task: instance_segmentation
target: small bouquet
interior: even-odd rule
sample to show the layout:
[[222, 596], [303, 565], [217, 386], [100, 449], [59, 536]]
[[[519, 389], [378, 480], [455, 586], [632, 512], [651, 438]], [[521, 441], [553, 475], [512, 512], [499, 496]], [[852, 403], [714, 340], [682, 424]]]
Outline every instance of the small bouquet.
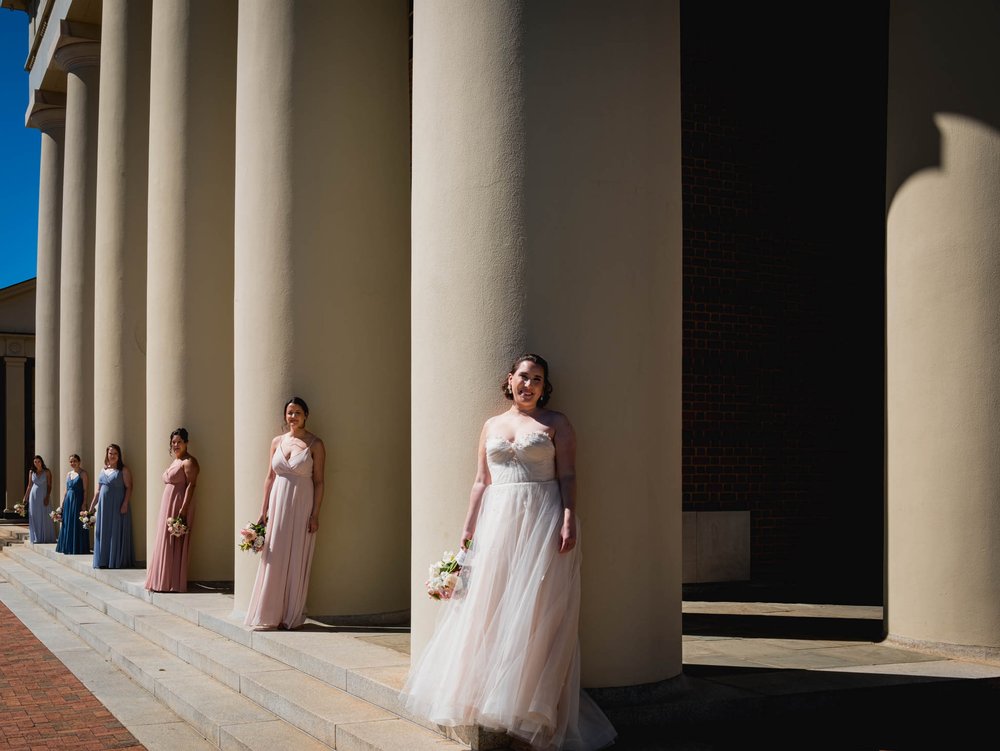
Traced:
[[185, 519], [182, 514], [175, 517], [169, 517], [166, 522], [166, 526], [169, 533], [172, 537], [182, 537], [188, 533], [188, 527]]
[[425, 584], [429, 596], [436, 600], [443, 600], [452, 599], [460, 590], [459, 586], [461, 582], [460, 576], [471, 541], [466, 541], [463, 548], [456, 554], [450, 551], [444, 551], [442, 559], [432, 564], [429, 569], [429, 578]]
[[259, 553], [264, 546], [266, 534], [266, 525], [254, 522], [248, 522], [245, 527], [240, 530], [241, 540], [238, 546], [241, 551], [250, 551], [254, 553]]
[[95, 525], [96, 521], [96, 515], [89, 512], [88, 509], [82, 509], [79, 514], [80, 521], [84, 529], [89, 529]]
[[62, 520], [62, 508], [61, 506], [49, 512], [50, 517], [54, 523], [61, 524]]
[[25, 518], [28, 514], [28, 508], [27, 504], [22, 502], [14, 504], [13, 508], [16, 513]]

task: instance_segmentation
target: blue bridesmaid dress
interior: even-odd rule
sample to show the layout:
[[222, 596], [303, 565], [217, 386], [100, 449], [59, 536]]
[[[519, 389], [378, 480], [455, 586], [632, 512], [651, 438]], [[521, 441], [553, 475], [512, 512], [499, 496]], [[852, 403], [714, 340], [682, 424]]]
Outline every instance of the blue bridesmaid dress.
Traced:
[[95, 534], [93, 568], [131, 568], [134, 562], [131, 523], [131, 505], [125, 515], [119, 511], [124, 500], [125, 487], [121, 469], [106, 469], [99, 474], [99, 493]]
[[79, 515], [84, 502], [82, 476], [78, 474], [74, 479], [67, 477], [66, 484], [66, 490], [62, 506], [62, 522], [56, 547], [56, 552], [67, 554], [86, 554], [90, 552], [90, 533], [88, 529], [84, 529], [79, 519]]

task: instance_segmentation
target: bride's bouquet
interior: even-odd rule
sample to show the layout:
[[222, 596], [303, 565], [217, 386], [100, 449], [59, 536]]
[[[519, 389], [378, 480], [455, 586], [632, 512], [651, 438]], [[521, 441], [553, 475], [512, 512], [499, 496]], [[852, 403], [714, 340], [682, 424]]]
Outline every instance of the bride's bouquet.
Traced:
[[459, 575], [464, 565], [469, 543], [456, 554], [450, 551], [444, 551], [442, 559], [432, 564], [429, 569], [429, 578], [425, 583], [428, 595], [433, 599], [438, 600], [452, 599], [460, 590], [461, 579]]
[[54, 523], [61, 524], [62, 520], [62, 508], [61, 506], [57, 508], [50, 511], [49, 514], [50, 517]]
[[96, 521], [96, 514], [92, 514], [85, 508], [80, 510], [79, 517], [80, 521], [84, 529], [89, 529], [95, 525]]
[[181, 515], [174, 517], [169, 517], [166, 522], [166, 526], [169, 533], [172, 537], [182, 537], [188, 533], [188, 527], [185, 518]]
[[264, 545], [266, 534], [266, 525], [254, 522], [248, 522], [245, 527], [240, 530], [241, 540], [238, 546], [241, 551], [251, 551], [258, 554]]
[[26, 517], [28, 514], [28, 508], [27, 504], [22, 502], [23, 503], [15, 503], [13, 507], [14, 512], [23, 517]]

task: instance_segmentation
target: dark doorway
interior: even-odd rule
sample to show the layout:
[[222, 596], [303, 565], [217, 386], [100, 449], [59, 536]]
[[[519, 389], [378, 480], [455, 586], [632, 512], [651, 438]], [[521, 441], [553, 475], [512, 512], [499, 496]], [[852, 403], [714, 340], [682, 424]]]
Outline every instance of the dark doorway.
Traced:
[[685, 512], [747, 511], [750, 529], [749, 575], [745, 581], [685, 583], [685, 598], [881, 604], [883, 595], [884, 233], [887, 33], [888, 2], [854, 4], [842, 10], [804, 11], [801, 5], [688, 1], [681, 3], [684, 238], [684, 327], [683, 508]]

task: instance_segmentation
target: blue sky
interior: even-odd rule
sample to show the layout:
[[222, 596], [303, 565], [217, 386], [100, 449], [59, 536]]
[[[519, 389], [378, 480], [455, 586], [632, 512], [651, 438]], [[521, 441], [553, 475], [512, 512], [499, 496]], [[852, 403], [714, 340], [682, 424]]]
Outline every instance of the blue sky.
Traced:
[[23, 127], [28, 97], [27, 73], [23, 68], [28, 52], [28, 15], [22, 12], [0, 9], [0, 289], [35, 276], [37, 236], [37, 207], [40, 135], [37, 130]]

